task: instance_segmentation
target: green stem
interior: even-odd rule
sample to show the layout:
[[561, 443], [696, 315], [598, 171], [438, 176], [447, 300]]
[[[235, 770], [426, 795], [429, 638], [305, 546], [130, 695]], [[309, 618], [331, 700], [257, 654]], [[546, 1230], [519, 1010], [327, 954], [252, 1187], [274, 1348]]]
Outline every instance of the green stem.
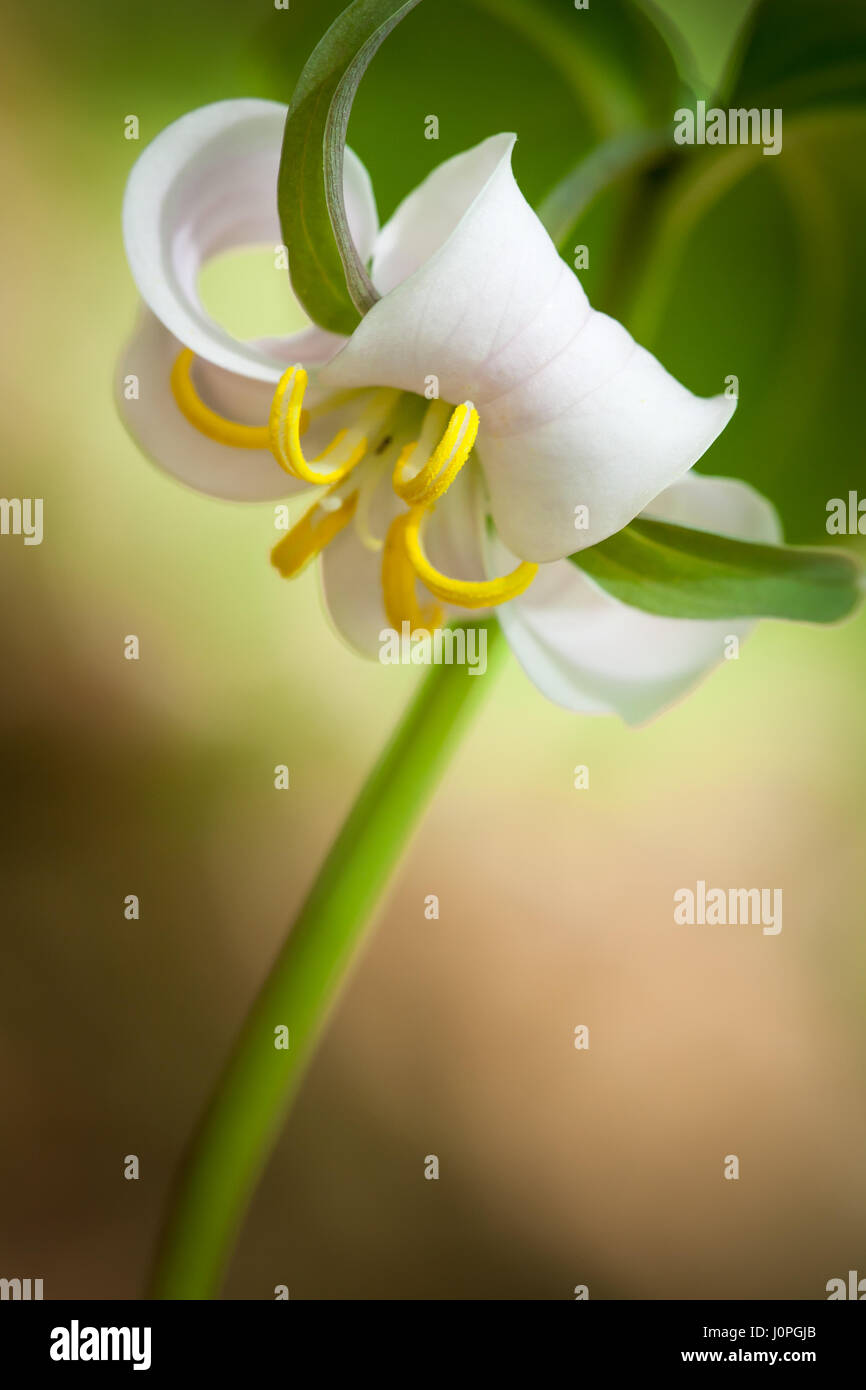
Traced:
[[[488, 680], [466, 666], [433, 665], [354, 804], [247, 1019], [192, 1142], [163, 1233], [149, 1296], [162, 1299], [207, 1299], [216, 1294], [246, 1207], [280, 1130], [370, 916], [471, 713], [478, 704]], [[487, 641], [487, 679], [496, 670], [506, 650], [499, 625], [494, 621], [476, 625]], [[275, 1047], [275, 1032], [283, 1024], [289, 1031], [289, 1050]]]

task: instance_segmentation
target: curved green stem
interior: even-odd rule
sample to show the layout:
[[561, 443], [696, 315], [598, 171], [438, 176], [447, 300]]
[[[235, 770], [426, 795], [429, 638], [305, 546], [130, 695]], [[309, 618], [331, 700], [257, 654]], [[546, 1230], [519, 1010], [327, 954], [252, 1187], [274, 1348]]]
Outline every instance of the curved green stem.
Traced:
[[[162, 1299], [205, 1299], [217, 1293], [232, 1245], [250, 1198], [306, 1070], [312, 1052], [373, 910], [461, 733], [506, 650], [499, 625], [494, 621], [474, 625], [487, 636], [487, 668], [485, 676], [458, 665], [433, 666], [354, 804], [247, 1019], [191, 1144], [163, 1233], [149, 1296]], [[275, 1047], [276, 1031], [283, 1026], [289, 1030], [289, 1049]]]

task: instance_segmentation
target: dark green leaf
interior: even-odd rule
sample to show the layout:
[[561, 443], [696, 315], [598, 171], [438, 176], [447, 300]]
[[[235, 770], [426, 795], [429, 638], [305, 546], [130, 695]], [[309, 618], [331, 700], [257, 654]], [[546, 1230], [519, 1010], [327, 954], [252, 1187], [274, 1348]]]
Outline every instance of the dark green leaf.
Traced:
[[782, 108], [786, 118], [798, 109], [820, 105], [863, 103], [866, 99], [866, 7], [861, 0], [758, 0], [746, 23], [730, 65], [724, 100], [724, 105]]
[[707, 532], [640, 518], [614, 536], [569, 558], [617, 600], [657, 615], [686, 619], [772, 618], [821, 623], [837, 621], [851, 613], [862, 597], [862, 572], [856, 560], [846, 553], [747, 543]]
[[288, 250], [291, 280], [295, 294], [313, 321], [332, 332], [350, 334], [377, 297], [349, 233], [343, 197], [343, 156], [348, 119], [355, 93], [368, 64], [386, 36], [420, 0], [355, 0], [336, 19], [316, 47], [301, 74], [290, 105], [284, 135], [278, 182], [278, 205], [283, 237]]

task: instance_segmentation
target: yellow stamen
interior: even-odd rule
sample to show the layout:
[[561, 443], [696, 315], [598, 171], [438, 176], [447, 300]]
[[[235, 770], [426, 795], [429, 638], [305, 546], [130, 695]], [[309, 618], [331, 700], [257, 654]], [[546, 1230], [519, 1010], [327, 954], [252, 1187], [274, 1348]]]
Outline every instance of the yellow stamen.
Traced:
[[177, 405], [188, 421], [205, 436], [219, 443], [240, 448], [270, 449], [269, 430], [267, 426], [252, 426], [229, 420], [207, 406], [200, 398], [192, 381], [191, 370], [194, 360], [194, 353], [184, 348], [175, 360], [170, 377], [171, 388]]
[[415, 507], [406, 515], [403, 540], [407, 557], [415, 573], [429, 591], [442, 601], [470, 609], [488, 608], [510, 600], [526, 590], [538, 571], [538, 564], [524, 561], [508, 574], [489, 581], [468, 581], [453, 579], [436, 570], [428, 560], [421, 543], [420, 529], [422, 522], [429, 513], [424, 507]]
[[468, 459], [475, 442], [479, 425], [479, 415], [470, 402], [465, 402], [453, 411], [441, 439], [424, 464], [413, 476], [406, 478], [404, 474], [413, 455], [424, 447], [434, 430], [438, 433], [441, 422], [441, 404], [430, 409], [425, 417], [420, 440], [405, 447], [400, 453], [393, 474], [393, 486], [396, 493], [410, 506], [429, 506], [445, 493]]
[[[283, 468], [293, 476], [316, 485], [336, 483], [348, 475], [367, 452], [369, 436], [383, 424], [399, 396], [396, 390], [380, 390], [375, 392], [356, 422], [348, 429], [340, 430], [325, 449], [311, 462], [306, 459], [300, 445], [303, 401], [308, 379], [306, 371], [298, 364], [286, 371], [278, 384], [272, 403], [269, 422], [269, 442], [274, 455]], [[327, 459], [331, 466], [323, 470], [311, 466]]]
[[[539, 567], [524, 561], [510, 574], [488, 581], [455, 580], [433, 568], [422, 547], [421, 529], [434, 504], [443, 496], [468, 460], [478, 434], [479, 416], [470, 401], [458, 406], [445, 421], [447, 406], [437, 400], [427, 411], [416, 443], [402, 447], [393, 471], [393, 490], [411, 508], [391, 523], [384, 543], [369, 532], [368, 512], [379, 477], [378, 468], [346, 497], [339, 496], [337, 486], [367, 454], [368, 443], [390, 418], [402, 393], [393, 389], [344, 393], [308, 411], [302, 408], [308, 379], [306, 371], [298, 364], [285, 371], [275, 392], [267, 426], [251, 426], [227, 419], [203, 403], [192, 381], [193, 351], [184, 348], [178, 356], [171, 371], [171, 389], [181, 412], [196, 429], [216, 442], [238, 448], [270, 449], [284, 470], [313, 485], [329, 485], [330, 489], [272, 549], [271, 561], [284, 577], [295, 577], [358, 514], [359, 536], [368, 549], [382, 549], [382, 582], [386, 614], [395, 628], [408, 620], [412, 629], [441, 627], [444, 615], [438, 605], [422, 606], [418, 601], [417, 580], [442, 602], [470, 609], [490, 608], [524, 593]], [[368, 400], [355, 423], [339, 432], [312, 462], [306, 460], [299, 442], [311, 418], [366, 395]], [[412, 458], [419, 454], [427, 460], [407, 478]], [[327, 461], [330, 466], [319, 470], [312, 465]]]
[[382, 582], [384, 605], [389, 622], [395, 630], [402, 630], [402, 622], [409, 621], [411, 631], [421, 628], [431, 631], [442, 626], [443, 616], [441, 609], [433, 605], [423, 608], [418, 602], [415, 571], [409, 561], [405, 540], [406, 527], [410, 519], [410, 513], [402, 513], [391, 522], [384, 544], [382, 567]]
[[359, 495], [356, 489], [347, 497], [341, 500], [334, 496], [333, 491], [315, 503], [273, 548], [271, 552], [271, 561], [284, 578], [293, 578], [303, 570], [352, 519]]

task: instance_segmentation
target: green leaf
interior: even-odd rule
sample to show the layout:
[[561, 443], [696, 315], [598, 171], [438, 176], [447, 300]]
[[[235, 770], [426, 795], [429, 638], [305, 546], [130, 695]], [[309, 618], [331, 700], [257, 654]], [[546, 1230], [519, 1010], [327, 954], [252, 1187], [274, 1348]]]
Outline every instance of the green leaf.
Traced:
[[758, 0], [746, 23], [732, 58], [725, 88], [725, 104], [736, 106], [782, 107], [786, 118], [798, 109], [828, 104], [862, 104], [866, 99], [866, 7], [861, 0]]
[[315, 48], [299, 78], [287, 116], [278, 179], [278, 203], [283, 239], [288, 249], [291, 281], [295, 294], [315, 323], [333, 332], [349, 335], [377, 297], [349, 233], [343, 195], [343, 159], [347, 124], [354, 96], [370, 61], [386, 37], [419, 0], [355, 0], [336, 19]]
[[570, 557], [571, 561], [616, 599], [656, 615], [687, 619], [771, 618], [820, 623], [834, 622], [852, 613], [863, 595], [862, 570], [853, 556], [822, 550], [755, 544], [663, 522], [641, 518], [611, 537]]

